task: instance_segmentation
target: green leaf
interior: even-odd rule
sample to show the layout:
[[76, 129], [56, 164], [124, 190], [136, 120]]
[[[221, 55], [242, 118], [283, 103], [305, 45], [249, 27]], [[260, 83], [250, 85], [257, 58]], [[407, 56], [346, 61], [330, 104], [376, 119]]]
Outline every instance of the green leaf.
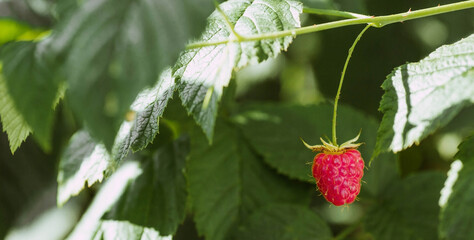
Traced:
[[368, 211], [364, 222], [366, 230], [372, 234], [374, 239], [398, 240], [401, 239], [438, 239], [437, 229], [438, 223], [439, 207], [437, 203], [442, 185], [445, 178], [444, 174], [436, 172], [425, 172], [408, 177], [402, 180], [395, 180], [379, 195], [377, 203]]
[[205, 136], [199, 133], [191, 139], [191, 153], [187, 163], [187, 175], [190, 199], [198, 232], [210, 240], [228, 239], [234, 228], [257, 209], [271, 203], [290, 203], [307, 205], [312, 188], [304, 184], [289, 180], [277, 174], [263, 164], [240, 138], [236, 129], [222, 122], [218, 121], [214, 144], [209, 146]]
[[123, 159], [128, 153], [130, 148], [134, 151], [138, 151], [144, 149], [148, 144], [152, 142], [159, 130], [159, 118], [162, 116], [170, 98], [172, 98], [175, 87], [174, 80], [171, 76], [171, 69], [166, 69], [161, 75], [159, 80], [154, 87], [141, 91], [133, 103], [130, 108], [135, 113], [133, 124], [123, 141], [119, 142], [116, 147], [118, 159]]
[[185, 160], [189, 151], [189, 139], [183, 138], [160, 148], [152, 158], [144, 160], [142, 164], [143, 173], [129, 185], [122, 196], [106, 217], [108, 219], [121, 220], [125, 220], [138, 225], [146, 227], [151, 227], [157, 230], [162, 234], [167, 235], [175, 233], [179, 224], [183, 222], [185, 215], [185, 207], [187, 195], [186, 190], [186, 183], [184, 173]]
[[23, 41], [34, 40], [40, 38], [49, 32], [42, 29], [35, 29], [25, 24], [16, 21], [11, 19], [0, 19], [0, 46], [8, 42], [13, 41]]
[[137, 151], [146, 147], [155, 137], [158, 132], [158, 121], [174, 91], [174, 81], [171, 77], [170, 69], [164, 71], [160, 79], [154, 87], [146, 89], [139, 93], [136, 99], [130, 107], [134, 112], [135, 118], [133, 122], [123, 121], [112, 148], [111, 154], [109, 154], [104, 145], [99, 143], [91, 137], [89, 133], [83, 130], [75, 134], [71, 139], [68, 147], [62, 157], [60, 163], [58, 177], [58, 204], [61, 205], [67, 201], [70, 197], [78, 194], [84, 187], [85, 182], [90, 187], [97, 181], [101, 182], [103, 178], [113, 172], [120, 161], [126, 157], [130, 148]]
[[21, 114], [30, 127], [39, 143], [46, 151], [50, 150], [54, 108], [58, 100], [60, 94], [59, 89], [60, 82], [56, 74], [56, 67], [48, 54], [49, 38], [39, 42], [16, 42], [5, 45], [0, 53], [0, 60], [3, 64], [3, 75], [8, 91], [17, 111]]
[[[101, 229], [102, 225], [101, 218], [117, 201], [122, 195], [130, 181], [131, 181], [141, 174], [141, 170], [137, 162], [130, 161], [121, 166], [108, 180], [101, 188], [75, 228], [67, 239], [72, 240], [76, 240], [93, 239], [93, 236]], [[128, 239], [125, 235], [122, 239]]]
[[[315, 155], [304, 146], [300, 139], [301, 138], [310, 144], [320, 144], [319, 138], [331, 133], [331, 123], [333, 111], [333, 106], [329, 104], [325, 104], [303, 106], [297, 105], [253, 104], [243, 107], [238, 115], [233, 118], [237, 122], [245, 136], [258, 153], [263, 155], [265, 162], [287, 176], [304, 181], [313, 182], [310, 165]], [[359, 149], [364, 159], [368, 160], [375, 144], [375, 139], [377, 124], [375, 120], [358, 111], [342, 105], [339, 110], [338, 119], [338, 139], [342, 142], [354, 138], [361, 129], [363, 130], [359, 141], [365, 143]]]
[[58, 180], [58, 190], [57, 199], [58, 205], [63, 205], [71, 196], [75, 196], [83, 189], [85, 185], [89, 187], [95, 183], [100, 182], [104, 179], [104, 175], [108, 175], [116, 166], [116, 162], [111, 159], [104, 146], [95, 142], [86, 131], [79, 131], [72, 136], [69, 143], [60, 160], [57, 182]]
[[146, 228], [141, 226], [135, 225], [125, 221], [118, 221], [104, 220], [100, 222], [100, 226], [98, 230], [92, 239], [97, 240], [114, 240], [118, 239], [135, 240], [172, 240], [169, 236], [165, 237], [161, 237], [157, 231], [151, 228]]
[[455, 164], [459, 165], [457, 169], [448, 173], [448, 178], [445, 184], [445, 188], [448, 186], [446, 190], [449, 197], [445, 203], [439, 202], [442, 208], [440, 216], [440, 223], [439, 230], [441, 239], [450, 239], [454, 240], [463, 239], [470, 239], [474, 238], [474, 230], [472, 227], [472, 218], [474, 211], [472, 207], [474, 203], [474, 186], [472, 183], [474, 180], [474, 136], [471, 136], [460, 144], [459, 151], [456, 156], [456, 159], [460, 159], [462, 163], [458, 161], [454, 162], [451, 169], [452, 169]]
[[437, 129], [445, 125], [464, 107], [474, 103], [474, 35], [470, 36], [451, 45], [442, 46], [420, 62], [405, 64], [395, 69], [387, 78], [382, 86], [385, 91], [379, 108], [384, 114], [378, 133], [375, 154], [385, 151], [398, 152], [418, 143]]
[[[2, 75], [0, 74], [0, 96], [2, 96], [0, 99], [0, 115], [3, 128], [3, 131], [7, 133], [9, 142], [10, 150], [13, 154], [18, 148], [26, 139], [31, 132], [30, 128], [26, 122], [23, 117], [16, 109], [12, 99], [11, 98], [8, 93], [5, 81]], [[1, 64], [0, 66], [0, 72], [1, 74]]]
[[333, 239], [331, 230], [324, 220], [307, 207], [288, 204], [271, 204], [254, 213], [241, 229], [238, 239], [255, 240], [265, 239], [282, 240], [306, 239], [325, 240]]
[[[218, 105], [223, 93], [223, 88], [228, 85], [233, 72], [249, 64], [255, 64], [271, 57], [276, 57], [282, 50], [286, 50], [294, 37], [289, 37], [257, 41], [237, 42], [187, 50], [180, 57], [174, 69], [176, 77], [179, 81], [178, 88], [181, 99], [189, 114], [192, 114], [197, 123], [201, 126], [209, 141], [212, 140]], [[245, 0], [231, 0], [219, 5], [226, 17], [217, 10], [208, 18], [208, 25], [201, 37], [200, 41], [218, 41], [236, 38], [228, 27], [225, 18], [234, 26], [235, 31], [239, 34], [245, 36], [291, 29], [300, 27], [299, 15], [302, 11], [302, 4], [294, 1], [286, 0], [257, 0], [253, 1]]]
[[[130, 105], [138, 93], [142, 89], [155, 83], [161, 70], [175, 61], [180, 50], [184, 48], [185, 43], [192, 35], [192, 27], [197, 25], [204, 20], [203, 16], [190, 18], [186, 6], [194, 3], [190, 0], [169, 1], [165, 0], [101, 0], [99, 1], [87, 1], [81, 5], [67, 23], [62, 26], [54, 37], [55, 51], [65, 58], [65, 69], [68, 81], [68, 99], [73, 110], [91, 131], [93, 137], [99, 141], [104, 143], [107, 149], [111, 149], [115, 135]], [[209, 6], [210, 2], [202, 6]]]

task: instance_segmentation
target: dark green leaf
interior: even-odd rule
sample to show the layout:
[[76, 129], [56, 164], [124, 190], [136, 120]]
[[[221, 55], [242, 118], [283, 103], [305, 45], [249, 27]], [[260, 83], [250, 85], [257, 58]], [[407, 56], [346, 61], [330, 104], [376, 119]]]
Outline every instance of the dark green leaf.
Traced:
[[[223, 93], [223, 88], [227, 86], [231, 78], [233, 71], [241, 68], [249, 64], [254, 64], [278, 55], [282, 50], [286, 50], [293, 38], [285, 36], [285, 38], [243, 42], [237, 42], [187, 50], [180, 57], [175, 67], [175, 75], [179, 81], [178, 88], [184, 106], [202, 128], [208, 140], [212, 140], [218, 105]], [[291, 29], [300, 27], [299, 15], [302, 11], [301, 3], [288, 0], [257, 0], [253, 1], [243, 0], [232, 0], [222, 3], [220, 7], [238, 34], [246, 36]], [[218, 41], [236, 38], [230, 30], [224, 16], [219, 11], [215, 11], [208, 19], [208, 26], [199, 40], [204, 41]]]
[[209, 146], [204, 135], [200, 134], [192, 138], [191, 153], [187, 165], [187, 174], [190, 198], [198, 231], [210, 240], [221, 239], [227, 239], [232, 229], [241, 222], [250, 214], [257, 209], [273, 202], [280, 202], [300, 204], [308, 204], [311, 187], [297, 182], [290, 181], [279, 175], [267, 167], [256, 157], [239, 137], [236, 130], [224, 123], [218, 121], [214, 144]]
[[[13, 102], [8, 92], [5, 81], [0, 73], [0, 96], [2, 96], [0, 99], [0, 115], [3, 128], [3, 131], [7, 133], [11, 152], [14, 153], [31, 132], [31, 130], [21, 114], [17, 111]], [[0, 71], [1, 74], [1, 68]]]
[[130, 108], [135, 114], [135, 119], [132, 126], [124, 140], [118, 143], [118, 145], [113, 147], [117, 149], [117, 157], [122, 160], [128, 153], [130, 148], [135, 151], [143, 150], [148, 144], [152, 142], [159, 130], [159, 119], [163, 114], [165, 108], [166, 108], [168, 101], [173, 95], [174, 89], [175, 87], [174, 80], [171, 76], [171, 70], [167, 68], [161, 75], [159, 80], [154, 87], [141, 91], [133, 103]]
[[[86, 1], [62, 27], [54, 37], [56, 50], [60, 55], [65, 57], [65, 66], [68, 82], [68, 98], [72, 109], [85, 123], [90, 130], [93, 137], [103, 143], [110, 150], [114, 141], [115, 135], [131, 103], [140, 90], [155, 83], [161, 70], [174, 61], [187, 40], [191, 37], [191, 28], [205, 19], [203, 16], [189, 18], [186, 10], [189, 4], [195, 6], [192, 0], [180, 0], [176, 1], [160, 0], [100, 0], [98, 1]], [[212, 2], [202, 2], [201, 9]]]
[[271, 204], [254, 213], [241, 229], [238, 239], [255, 240], [265, 239], [280, 240], [293, 240], [302, 239], [327, 240], [332, 239], [332, 235], [331, 230], [325, 221], [307, 207], [287, 204]]
[[46, 39], [40, 42], [16, 42], [3, 46], [0, 56], [0, 62], [3, 62], [3, 75], [8, 91], [17, 111], [21, 114], [34, 133], [34, 136], [45, 150], [49, 151], [50, 146], [53, 118], [53, 107], [58, 102], [60, 81], [56, 75], [56, 67], [47, 54], [50, 40]]
[[[241, 113], [234, 117], [235, 121], [239, 124], [245, 136], [255, 149], [259, 153], [264, 156], [264, 160], [271, 166], [275, 168], [280, 172], [293, 178], [305, 181], [313, 182], [310, 165], [315, 155], [315, 154], [306, 148], [301, 141], [300, 137], [310, 144], [320, 144], [319, 138], [331, 133], [331, 122], [333, 110], [331, 104], [310, 105], [310, 106], [263, 104], [254, 104], [244, 107], [241, 111]], [[377, 124], [375, 120], [349, 107], [342, 106], [339, 108], [338, 121], [338, 135], [341, 142], [346, 141], [355, 137], [361, 128], [363, 130], [359, 141], [366, 143], [360, 147], [363, 158], [368, 160], [375, 144], [375, 139]]]
[[425, 239], [427, 240], [438, 239], [437, 229], [438, 225], [439, 210], [438, 201], [443, 182], [445, 179], [443, 173], [431, 172], [413, 175], [402, 180], [394, 180], [379, 196], [378, 201], [367, 213], [365, 220], [365, 229], [373, 235], [374, 239], [398, 240], [401, 239]]
[[[448, 179], [445, 184], [446, 193], [449, 197], [445, 203], [440, 202], [442, 208], [440, 218], [440, 225], [439, 230], [441, 239], [450, 239], [454, 240], [467, 239], [465, 240], [474, 238], [473, 220], [474, 212], [473, 206], [474, 202], [474, 185], [472, 184], [474, 180], [474, 136], [471, 136], [460, 144], [459, 151], [455, 158], [462, 161], [462, 163], [458, 161], [454, 162], [450, 171], [448, 174]], [[456, 170], [453, 169], [455, 165], [458, 165]]]
[[451, 45], [442, 46], [420, 62], [405, 64], [395, 69], [387, 78], [381, 87], [385, 90], [379, 109], [385, 114], [378, 132], [375, 154], [385, 151], [398, 152], [420, 142], [427, 136], [446, 124], [464, 107], [474, 103], [474, 35], [470, 36]]
[[123, 195], [112, 209], [107, 215], [107, 219], [125, 220], [138, 225], [147, 227], [151, 227], [157, 230], [162, 234], [167, 235], [175, 233], [179, 224], [183, 221], [185, 216], [186, 190], [186, 183], [184, 173], [185, 160], [189, 151], [189, 143], [187, 139], [180, 139], [159, 149], [156, 155], [151, 159], [146, 160], [142, 165], [143, 173], [128, 186]]

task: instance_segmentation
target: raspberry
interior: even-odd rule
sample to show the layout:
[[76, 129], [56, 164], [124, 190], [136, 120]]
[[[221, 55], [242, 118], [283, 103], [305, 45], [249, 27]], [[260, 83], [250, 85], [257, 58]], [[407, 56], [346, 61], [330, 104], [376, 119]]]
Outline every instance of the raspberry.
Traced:
[[321, 153], [317, 154], [313, 161], [312, 172], [320, 192], [322, 193], [326, 200], [337, 206], [353, 203], [360, 191], [360, 184], [363, 174], [364, 162], [359, 151], [355, 149], [350, 149], [340, 153]]
[[302, 140], [305, 146], [314, 152], [321, 152], [314, 157], [312, 168], [312, 174], [316, 181], [319, 191], [322, 193], [326, 200], [337, 206], [353, 203], [360, 191], [361, 186], [360, 183], [363, 176], [364, 162], [359, 151], [357, 149], [361, 144], [356, 142], [360, 136], [360, 132], [355, 138], [348, 141], [339, 146], [331, 142], [327, 143], [321, 137], [320, 139], [323, 145], [315, 145], [311, 146]]

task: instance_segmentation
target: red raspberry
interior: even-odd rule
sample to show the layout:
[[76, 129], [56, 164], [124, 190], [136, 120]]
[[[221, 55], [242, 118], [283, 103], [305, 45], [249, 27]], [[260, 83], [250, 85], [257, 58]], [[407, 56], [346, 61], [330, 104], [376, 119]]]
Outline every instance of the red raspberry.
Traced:
[[361, 186], [360, 183], [363, 176], [364, 162], [359, 151], [355, 149], [348, 149], [340, 153], [326, 152], [317, 154], [314, 159], [312, 167], [312, 172], [317, 184], [319, 190], [327, 200], [337, 206], [353, 203], [360, 191]]
[[315, 156], [312, 168], [313, 177], [315, 178], [319, 191], [322, 193], [326, 200], [337, 206], [353, 203], [360, 191], [361, 186], [360, 183], [363, 176], [364, 162], [359, 151], [357, 149], [362, 143], [356, 143], [360, 135], [360, 131], [359, 134], [354, 138], [340, 145], [335, 144], [330, 141], [326, 142], [321, 138], [322, 145], [315, 145], [311, 146], [302, 140], [306, 147], [314, 152], [322, 152]]

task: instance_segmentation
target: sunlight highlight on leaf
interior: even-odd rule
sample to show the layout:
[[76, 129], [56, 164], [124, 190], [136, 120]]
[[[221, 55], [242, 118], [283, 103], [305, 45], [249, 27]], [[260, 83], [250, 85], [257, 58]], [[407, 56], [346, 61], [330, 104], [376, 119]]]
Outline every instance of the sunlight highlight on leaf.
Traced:
[[385, 114], [378, 132], [375, 154], [385, 151], [398, 152], [420, 142], [424, 138], [449, 122], [461, 109], [474, 103], [474, 35], [470, 36], [451, 45], [442, 46], [420, 62], [405, 64], [395, 69], [387, 78], [381, 87], [385, 90], [379, 109]]
[[[232, 39], [234, 40], [226, 44], [187, 50], [182, 53], [174, 69], [178, 84], [178, 89], [184, 106], [202, 128], [207, 138], [211, 142], [214, 131], [215, 120], [217, 115], [218, 104], [226, 87], [231, 79], [233, 72], [238, 70], [250, 64], [255, 64], [276, 56], [282, 51], [286, 50], [294, 38], [290, 36], [281, 38], [249, 42], [238, 42], [228, 25], [232, 24], [239, 35], [245, 36], [292, 29], [300, 27], [299, 15], [302, 11], [302, 4], [296, 1], [286, 0], [279, 1], [273, 0], [232, 0], [220, 4], [221, 12], [216, 10], [208, 19], [208, 26], [199, 40], [206, 41], [214, 41]], [[226, 18], [230, 23], [226, 23]]]

